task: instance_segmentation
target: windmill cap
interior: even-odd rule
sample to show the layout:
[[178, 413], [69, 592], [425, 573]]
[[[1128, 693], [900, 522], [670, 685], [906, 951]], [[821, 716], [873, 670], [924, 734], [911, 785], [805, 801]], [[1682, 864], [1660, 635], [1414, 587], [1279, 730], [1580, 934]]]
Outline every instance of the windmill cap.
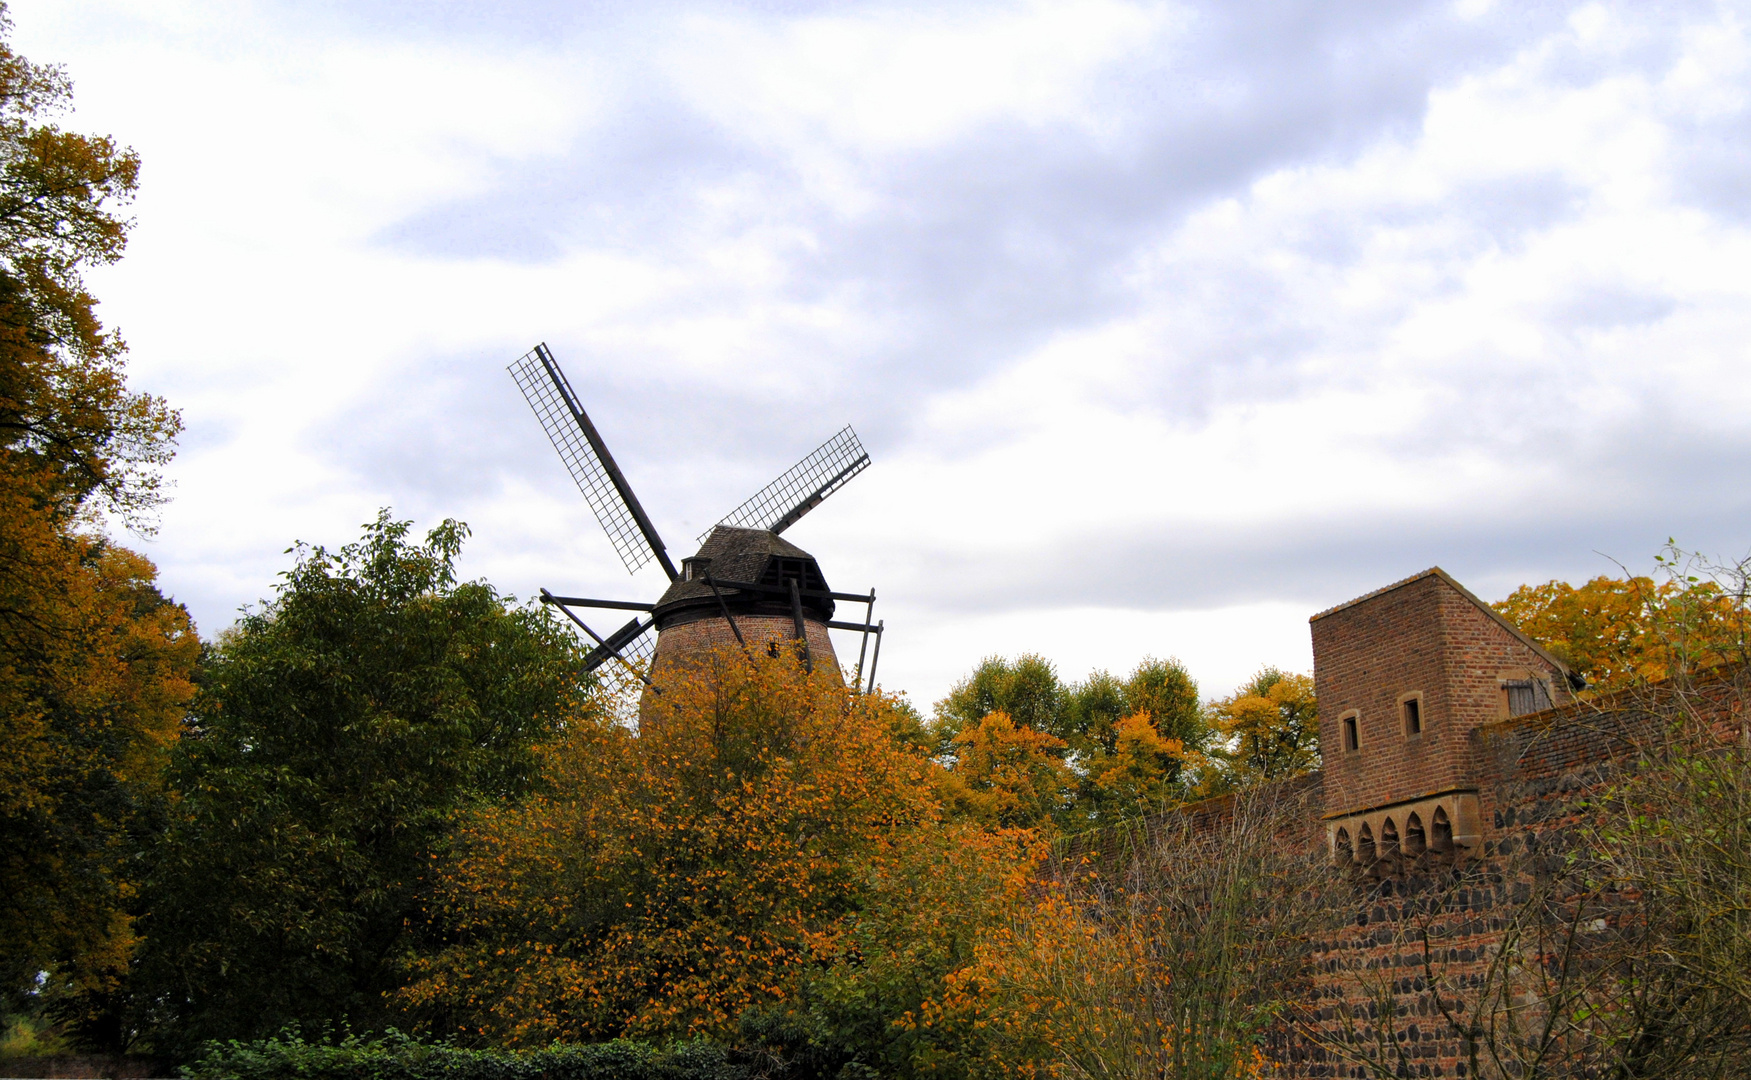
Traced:
[[[770, 531], [719, 525], [712, 530], [696, 554], [682, 561], [690, 572], [672, 583], [655, 606], [654, 613], [659, 627], [717, 613], [719, 596], [738, 611], [754, 606], [789, 612], [788, 599], [721, 586], [715, 591], [704, 579], [706, 571], [717, 582], [735, 581], [782, 586], [785, 577], [795, 577], [804, 591], [828, 592], [828, 587], [814, 556]], [[830, 619], [836, 604], [828, 597], [803, 597], [805, 612], [824, 621]]]

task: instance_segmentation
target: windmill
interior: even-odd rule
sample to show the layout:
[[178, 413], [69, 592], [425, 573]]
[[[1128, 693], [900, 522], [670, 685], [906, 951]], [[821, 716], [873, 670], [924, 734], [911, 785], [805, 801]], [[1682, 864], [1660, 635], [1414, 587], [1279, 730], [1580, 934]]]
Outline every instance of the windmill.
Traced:
[[[851, 427], [844, 428], [697, 538], [701, 548], [676, 568], [654, 526], [546, 345], [541, 343], [508, 368], [630, 574], [657, 560], [670, 580], [667, 590], [654, 602], [593, 599], [541, 592], [542, 601], [556, 606], [597, 644], [584, 661], [585, 672], [612, 663], [622, 678], [638, 677], [652, 692], [662, 692], [650, 675], [691, 652], [735, 642], [746, 650], [796, 648], [811, 671], [817, 659], [837, 665], [828, 629], [853, 631], [861, 635], [856, 673], [857, 690], [873, 689], [884, 624], [872, 621], [875, 590], [865, 595], [831, 591], [814, 558], [779, 535], [869, 465], [869, 458]], [[605, 636], [590, 627], [574, 609], [635, 611], [632, 620]], [[833, 620], [838, 602], [865, 604], [862, 623]], [[876, 639], [867, 674], [863, 666], [872, 635]]]

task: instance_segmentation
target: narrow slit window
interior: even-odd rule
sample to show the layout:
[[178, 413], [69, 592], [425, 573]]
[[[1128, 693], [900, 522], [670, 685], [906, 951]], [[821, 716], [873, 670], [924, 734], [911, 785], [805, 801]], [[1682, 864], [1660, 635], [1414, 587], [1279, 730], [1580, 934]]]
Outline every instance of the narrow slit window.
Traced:
[[1420, 704], [1420, 699], [1413, 697], [1405, 700], [1402, 704], [1405, 733], [1407, 737], [1419, 736], [1422, 732], [1423, 728]]
[[1359, 749], [1358, 717], [1353, 714], [1342, 718], [1343, 744], [1346, 751], [1355, 751]]

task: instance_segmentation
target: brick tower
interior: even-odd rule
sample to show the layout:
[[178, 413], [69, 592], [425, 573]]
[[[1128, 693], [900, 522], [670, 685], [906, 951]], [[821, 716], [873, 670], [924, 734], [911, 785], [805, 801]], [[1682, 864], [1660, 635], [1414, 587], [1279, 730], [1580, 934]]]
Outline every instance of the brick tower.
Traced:
[[836, 606], [815, 557], [769, 531], [721, 526], [713, 529], [695, 556], [683, 560], [681, 575], [665, 592], [651, 611], [658, 634], [652, 666], [654, 680], [666, 669], [686, 662], [688, 655], [739, 643], [751, 650], [770, 653], [802, 644], [811, 666], [827, 665], [836, 672], [839, 665], [827, 630]]
[[1327, 837], [1335, 861], [1373, 865], [1399, 855], [1414, 856], [1425, 850], [1475, 850], [1485, 828], [1478, 812], [1478, 763], [1472, 759], [1468, 735], [1480, 725], [1553, 707], [1569, 700], [1569, 669], [1438, 567], [1312, 616], [1311, 623], [1323, 763]]

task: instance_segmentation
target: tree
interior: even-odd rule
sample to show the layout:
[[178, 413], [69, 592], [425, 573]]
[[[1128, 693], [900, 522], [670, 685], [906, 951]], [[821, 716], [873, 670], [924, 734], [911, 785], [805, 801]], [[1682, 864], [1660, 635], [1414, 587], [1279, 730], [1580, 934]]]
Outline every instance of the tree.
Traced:
[[92, 496], [135, 528], [150, 528], [146, 515], [160, 502], [158, 469], [170, 456], [181, 419], [158, 398], [128, 391], [123, 380], [124, 342], [101, 326], [81, 276], [85, 266], [111, 264], [120, 258], [130, 223], [115, 213], [136, 191], [139, 157], [107, 137], [66, 132], [43, 120], [71, 106], [71, 86], [61, 69], [32, 63], [3, 43], [12, 23], [0, 6], [0, 442], [10, 480], [27, 485], [34, 499], [66, 520]]
[[945, 699], [936, 703], [933, 728], [941, 755], [953, 756], [952, 742], [959, 733], [994, 712], [1006, 713], [1015, 724], [1037, 731], [1057, 735], [1064, 704], [1065, 690], [1052, 663], [1035, 654], [1024, 654], [1011, 663], [998, 656], [986, 657], [967, 678], [956, 684]]
[[1321, 859], [1298, 843], [1312, 809], [1302, 795], [1278, 787], [1239, 792], [1203, 815], [1167, 814], [1143, 827], [1121, 825], [1060, 848], [1015, 918], [987, 933], [975, 946], [975, 959], [947, 978], [943, 994], [927, 1003], [922, 1016], [933, 1026], [978, 1028], [985, 1036], [967, 1051], [983, 1053], [988, 1074], [1067, 1077], [1244, 1078], [1269, 1074], [1261, 1049], [1270, 1031], [1309, 987], [1306, 959], [1332, 922], [1328, 909], [1331, 877]]
[[1317, 708], [1312, 677], [1289, 673], [1267, 666], [1231, 695], [1210, 704], [1210, 722], [1222, 746], [1211, 751], [1217, 767], [1205, 778], [1204, 791], [1209, 794], [1308, 774], [1319, 767]]
[[159, 765], [174, 735], [199, 645], [184, 611], [157, 591], [150, 562], [105, 540], [97, 524], [105, 511], [144, 533], [159, 497], [157, 468], [168, 460], [181, 420], [160, 399], [128, 391], [123, 378], [124, 343], [101, 327], [81, 278], [84, 268], [119, 259], [129, 224], [115, 212], [134, 193], [139, 159], [107, 138], [64, 132], [44, 118], [70, 107], [71, 88], [62, 71], [19, 57], [4, 41], [12, 26], [0, 6], [0, 743], [0, 997], [8, 1008], [41, 1001], [38, 977], [58, 1010], [100, 1041], [120, 1036], [94, 1030], [127, 965], [134, 938], [130, 901], [139, 856], [160, 813]]
[[142, 1020], [157, 1024], [156, 1049], [172, 1057], [200, 1040], [271, 1034], [289, 1022], [380, 1025], [418, 935], [414, 931], [429, 866], [453, 828], [453, 813], [479, 802], [503, 803], [528, 791], [537, 771], [534, 743], [578, 719], [583, 706], [577, 642], [541, 609], [518, 607], [482, 582], [457, 583], [453, 568], [467, 528], [447, 520], [416, 545], [385, 510], [357, 542], [335, 551], [303, 547], [272, 601], [244, 618], [215, 645], [171, 771], [178, 799], [146, 889], [145, 946], [135, 995]]
[[47, 1002], [86, 1039], [111, 1049], [124, 1042], [112, 1007], [136, 944], [131, 901], [139, 859], [163, 815], [162, 767], [177, 736], [200, 646], [184, 610], [164, 598], [153, 585], [154, 569], [146, 559], [100, 540], [54, 534], [28, 536], [29, 517], [0, 526], [0, 537], [15, 541], [21, 532], [61, 558], [40, 563], [54, 574], [26, 589], [17, 580], [0, 584], [0, 605], [15, 605], [24, 618], [0, 621], [0, 735], [7, 748], [0, 771], [0, 1000], [11, 1011]]
[[1178, 785], [1181, 772], [1191, 757], [1182, 742], [1162, 735], [1151, 713], [1143, 710], [1121, 720], [1114, 726], [1114, 749], [1091, 759], [1087, 768], [1087, 786], [1099, 798], [1101, 818], [1132, 818], [1167, 808], [1183, 794]]
[[992, 830], [971, 822], [950, 822], [939, 828], [918, 829], [876, 868], [865, 896], [847, 917], [831, 951], [821, 952], [818, 967], [806, 973], [797, 993], [781, 1003], [744, 1014], [736, 1033], [746, 1052], [760, 1057], [761, 1072], [775, 1078], [964, 1076], [989, 1055], [988, 1029], [978, 1008], [971, 1008], [943, 1022], [939, 1006], [953, 980], [979, 960], [979, 945], [1004, 931], [1031, 910], [1046, 849], [1035, 830]]
[[1007, 713], [994, 711], [953, 737], [954, 759], [942, 783], [945, 805], [951, 813], [996, 828], [1029, 828], [1045, 826], [1069, 808], [1076, 792], [1078, 777], [1063, 760], [1064, 741], [1050, 734], [1016, 724]]
[[1067, 823], [1085, 828], [1156, 810], [1183, 797], [1182, 780], [1187, 765], [1198, 762], [1209, 735], [1196, 683], [1179, 661], [1145, 658], [1123, 683], [1103, 670], [1067, 690], [1063, 715], [1055, 729], [1070, 745], [1070, 759], [1081, 779], [1074, 812], [1066, 817]]
[[741, 1016], [794, 1001], [805, 978], [848, 950], [851, 921], [920, 833], [937, 827], [936, 764], [894, 737], [896, 701], [882, 694], [855, 694], [831, 671], [808, 672], [788, 652], [774, 658], [729, 648], [665, 676], [636, 733], [608, 724], [575, 723], [543, 756], [544, 790], [521, 805], [484, 805], [471, 812], [450, 856], [440, 862], [429, 924], [447, 936], [448, 947], [414, 961], [402, 1002], [434, 1030], [518, 1046], [626, 1038], [732, 1037]]
[[1598, 577], [1578, 587], [1559, 581], [1521, 586], [1494, 608], [1586, 677], [1590, 691], [1602, 693], [1653, 682], [1747, 656], [1747, 597], [1733, 593], [1733, 586], [1705, 573], [1692, 573], [1694, 558], [1670, 545], [1657, 561], [1667, 571], [1659, 582], [1648, 576]]
[[[991, 715], [1001, 712], [1014, 732], [1035, 731], [1063, 744], [1053, 750], [1074, 775], [1075, 791], [1052, 812], [1058, 827], [1080, 829], [1153, 808], [1179, 797], [1186, 765], [1197, 762], [1209, 735], [1195, 682], [1179, 661], [1145, 658], [1125, 681], [1098, 670], [1081, 683], [1062, 684], [1052, 664], [1037, 655], [1025, 654], [1012, 662], [989, 656], [937, 706], [933, 727], [940, 757], [956, 773], [967, 767], [986, 768], [978, 753], [961, 763], [967, 744], [956, 741]], [[986, 743], [995, 736], [1012, 741], [1022, 736], [993, 730], [977, 737]], [[987, 789], [991, 781], [981, 773], [973, 786]]]

